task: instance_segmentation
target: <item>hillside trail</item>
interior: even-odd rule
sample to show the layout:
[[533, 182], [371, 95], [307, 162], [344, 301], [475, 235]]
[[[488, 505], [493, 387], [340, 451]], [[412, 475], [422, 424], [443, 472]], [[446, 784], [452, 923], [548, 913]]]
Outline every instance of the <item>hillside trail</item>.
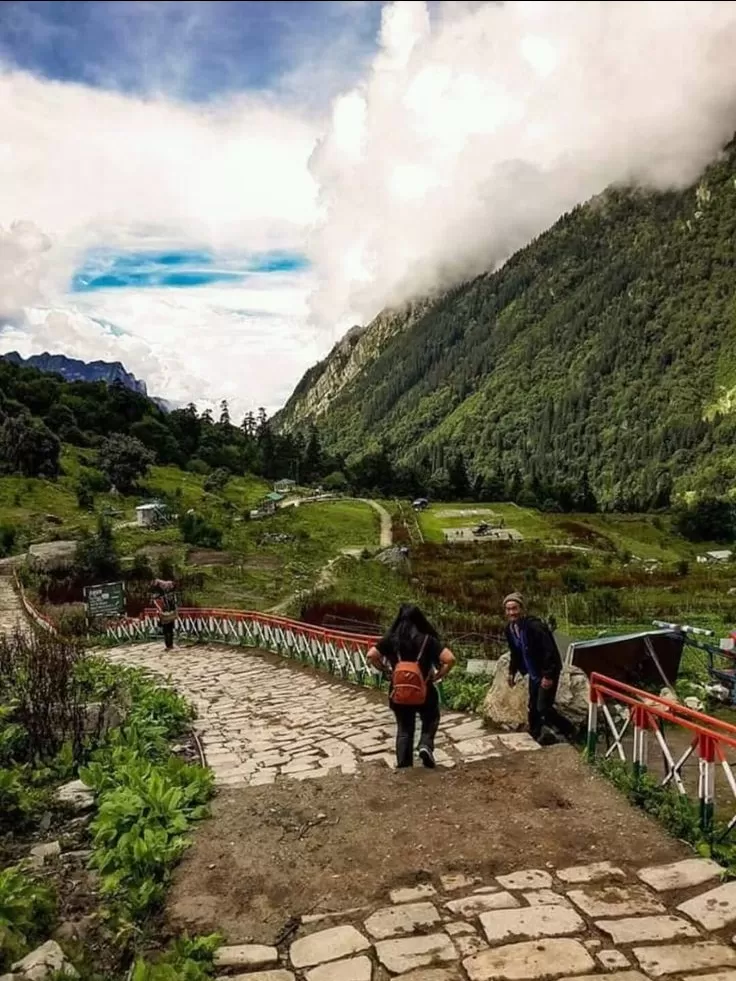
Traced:
[[14, 588], [12, 578], [8, 576], [0, 576], [0, 634], [12, 634], [18, 630], [25, 631], [27, 628], [27, 624], [20, 600]]
[[[286, 613], [292, 604], [300, 599], [303, 595], [313, 590], [320, 591], [325, 589], [334, 583], [333, 568], [342, 556], [358, 557], [363, 553], [365, 546], [347, 546], [341, 548], [336, 555], [329, 559], [319, 570], [313, 586], [311, 590], [302, 589], [291, 593], [268, 610], [269, 614], [280, 615]], [[376, 500], [360, 498], [360, 501], [373, 508], [379, 514], [380, 520], [379, 547], [383, 549], [391, 546], [393, 541], [391, 514], [380, 504]]]
[[386, 508], [374, 499], [364, 499], [359, 499], [371, 507], [379, 514], [380, 520], [380, 548], [390, 548], [393, 542], [392, 523], [391, 515]]
[[[138, 666], [167, 677], [198, 707], [197, 728], [218, 787], [210, 818], [201, 826], [176, 873], [166, 913], [171, 931], [221, 932], [229, 945], [217, 963], [223, 968], [265, 972], [246, 975], [253, 981], [386, 981], [527, 981], [630, 970], [617, 981], [636, 981], [736, 967], [736, 954], [726, 930], [736, 918], [736, 884], [713, 897], [720, 870], [665, 834], [661, 827], [628, 804], [610, 784], [595, 775], [570, 746], [540, 749], [526, 734], [489, 732], [479, 720], [454, 711], [444, 714], [438, 740], [438, 768], [393, 769], [394, 720], [381, 693], [353, 686], [266, 652], [202, 644], [166, 652], [158, 642], [114, 648], [103, 653], [114, 662]], [[733, 971], [718, 981], [733, 981]]]

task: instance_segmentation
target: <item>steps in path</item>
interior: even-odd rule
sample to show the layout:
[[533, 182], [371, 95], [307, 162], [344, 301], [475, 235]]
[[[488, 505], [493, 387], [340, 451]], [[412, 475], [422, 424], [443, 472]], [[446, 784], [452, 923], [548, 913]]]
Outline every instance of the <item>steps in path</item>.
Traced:
[[239, 981], [365, 981], [537, 981], [551, 979], [590, 981], [609, 976], [615, 981], [672, 981], [736, 981], [736, 951], [732, 934], [736, 926], [736, 881], [720, 885], [721, 868], [707, 859], [689, 859], [666, 866], [644, 868], [631, 875], [607, 861], [578, 867], [522, 870], [484, 882], [466, 874], [452, 874], [408, 888], [393, 890], [381, 907], [301, 917], [298, 928], [280, 948], [250, 943], [221, 947], [215, 959], [221, 978], [236, 976]]
[[[104, 653], [114, 662], [141, 667], [160, 675], [171, 677], [172, 684], [198, 708], [197, 727], [217, 783], [222, 786], [257, 786], [287, 779], [321, 779], [334, 769], [348, 774], [357, 772], [358, 765], [374, 763], [394, 767], [395, 722], [385, 700], [372, 697], [368, 691], [296, 669], [285, 662], [276, 664], [253, 651], [209, 645], [185, 647], [166, 652], [161, 642], [115, 648]], [[436, 743], [437, 766], [446, 767], [505, 754], [538, 750], [538, 745], [526, 734], [488, 734], [481, 721], [458, 712], [446, 712]]]

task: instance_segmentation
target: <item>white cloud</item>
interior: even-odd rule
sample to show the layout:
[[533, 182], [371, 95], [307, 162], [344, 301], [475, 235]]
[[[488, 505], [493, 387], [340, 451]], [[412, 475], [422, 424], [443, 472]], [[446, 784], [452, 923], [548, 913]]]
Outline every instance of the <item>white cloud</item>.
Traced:
[[[270, 274], [253, 277], [245, 287], [215, 286], [187, 290], [177, 289], [110, 290], [74, 295], [62, 308], [34, 307], [27, 310], [27, 325], [6, 329], [1, 336], [3, 350], [18, 350], [23, 357], [46, 350], [86, 360], [121, 360], [136, 376], [146, 381], [149, 393], [179, 403], [195, 402], [200, 408], [217, 407], [221, 398], [228, 398], [233, 417], [239, 419], [249, 410], [263, 405], [271, 414], [286, 400], [304, 369], [321, 355], [320, 338], [306, 327], [307, 299], [311, 284], [308, 273], [284, 276]], [[100, 323], [114, 325], [122, 334], [103, 328]]]
[[430, 27], [424, 2], [403, 0], [384, 8], [382, 45], [367, 79], [335, 106], [330, 126], [310, 163], [320, 190], [320, 226], [310, 241], [320, 283], [311, 308], [319, 322], [366, 320], [384, 306], [469, 277], [493, 267], [550, 225], [559, 215], [614, 182], [633, 182], [654, 188], [682, 187], [692, 181], [736, 130], [736, 2], [526, 2], [441, 4], [439, 19]]
[[[613, 182], [633, 181], [654, 188], [679, 187], [692, 181], [736, 129], [736, 2], [570, 2], [442, 3], [431, 20], [425, 2], [406, 0], [384, 6], [380, 48], [361, 84], [342, 93], [322, 120], [309, 90], [310, 71], [319, 91], [334, 91], [348, 52], [362, 50], [358, 34], [333, 45], [295, 65], [271, 94], [237, 96], [206, 107], [159, 97], [139, 98], [0, 70], [0, 227], [0, 317], [13, 325], [0, 334], [0, 347], [122, 360], [159, 395], [177, 400], [230, 398], [240, 409], [280, 403], [302, 370], [326, 351], [340, 329], [371, 317], [382, 307], [458, 281], [498, 264], [570, 208]], [[252, 285], [169, 290], [131, 289], [67, 295], [68, 285], [86, 250], [92, 247], [206, 249], [216, 256], [272, 249], [307, 250], [314, 272], [261, 278]], [[94, 317], [123, 328], [121, 338], [105, 332]]]
[[77, 85], [49, 82], [17, 71], [0, 74], [0, 223], [22, 220], [33, 222], [66, 248], [122, 242], [160, 233], [179, 241], [195, 241], [222, 248], [237, 245], [241, 250], [300, 245], [304, 228], [314, 217], [315, 187], [306, 166], [315, 138], [313, 125], [261, 98], [243, 96], [215, 106], [182, 105], [162, 98], [145, 100]]
[[[0, 320], [11, 323], [0, 334], [0, 350], [18, 349], [23, 356], [45, 350], [85, 359], [120, 360], [147, 383], [150, 392], [174, 401], [208, 403], [230, 398], [235, 415], [260, 405], [274, 411], [288, 395], [301, 374], [323, 352], [307, 324], [308, 274], [248, 276], [245, 285], [164, 290], [131, 288], [68, 295], [70, 279], [90, 248], [102, 246], [120, 250], [203, 249], [222, 256], [275, 249], [302, 250], [306, 229], [315, 217], [315, 187], [306, 164], [316, 136], [313, 125], [263, 99], [236, 98], [215, 107], [184, 106], [164, 99], [144, 100], [79, 86], [48, 82], [17, 72], [0, 75]], [[124, 334], [107, 333], [94, 318], [115, 324]]]

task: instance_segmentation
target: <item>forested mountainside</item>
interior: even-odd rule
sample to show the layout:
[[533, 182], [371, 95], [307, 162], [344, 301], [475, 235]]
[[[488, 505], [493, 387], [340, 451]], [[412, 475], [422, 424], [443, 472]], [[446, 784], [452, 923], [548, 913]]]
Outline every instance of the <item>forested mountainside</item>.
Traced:
[[322, 452], [316, 433], [276, 435], [263, 409], [246, 415], [239, 425], [231, 420], [227, 401], [223, 401], [218, 419], [208, 411], [199, 413], [193, 404], [166, 414], [155, 401], [119, 383], [66, 381], [61, 377], [0, 358], [0, 474], [53, 477], [60, 473], [62, 442], [82, 448], [97, 449], [112, 437], [119, 454], [149, 463], [174, 464], [200, 474], [218, 470], [233, 474], [251, 473], [274, 479], [296, 475], [315, 482], [331, 472], [336, 464]]
[[736, 149], [733, 143], [691, 189], [659, 195], [615, 187], [568, 214], [501, 268], [401, 312], [384, 313], [362, 330], [356, 330], [303, 379], [276, 421], [287, 432], [316, 421], [326, 449], [339, 455], [377, 455], [439, 494], [465, 465], [477, 489], [483, 494], [559, 500], [590, 484], [602, 507], [647, 508], [665, 505], [672, 494], [692, 490], [718, 494], [731, 489], [736, 473]]
[[[62, 355], [53, 355], [47, 352], [24, 359], [16, 351], [0, 355], [0, 357], [18, 366], [34, 368], [44, 373], [56, 374], [68, 381], [104, 382], [108, 385], [119, 384], [139, 394], [148, 395], [146, 383], [127, 370], [121, 362], [108, 362], [99, 360], [87, 362]], [[165, 399], [149, 396], [150, 400], [160, 409], [166, 413], [175, 407]]]

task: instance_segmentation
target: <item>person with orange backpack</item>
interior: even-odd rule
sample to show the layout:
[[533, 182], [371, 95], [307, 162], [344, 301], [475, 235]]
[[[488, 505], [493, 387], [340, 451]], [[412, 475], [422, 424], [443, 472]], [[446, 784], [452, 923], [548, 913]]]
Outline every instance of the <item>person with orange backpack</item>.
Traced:
[[434, 742], [440, 719], [439, 695], [436, 686], [454, 666], [455, 658], [452, 652], [442, 644], [436, 631], [418, 607], [412, 604], [402, 604], [396, 618], [386, 634], [368, 652], [368, 658], [374, 667], [390, 678], [389, 703], [397, 721], [396, 754], [398, 768], [412, 767], [416, 716], [422, 721], [418, 753], [423, 765], [430, 768], [435, 767]]

